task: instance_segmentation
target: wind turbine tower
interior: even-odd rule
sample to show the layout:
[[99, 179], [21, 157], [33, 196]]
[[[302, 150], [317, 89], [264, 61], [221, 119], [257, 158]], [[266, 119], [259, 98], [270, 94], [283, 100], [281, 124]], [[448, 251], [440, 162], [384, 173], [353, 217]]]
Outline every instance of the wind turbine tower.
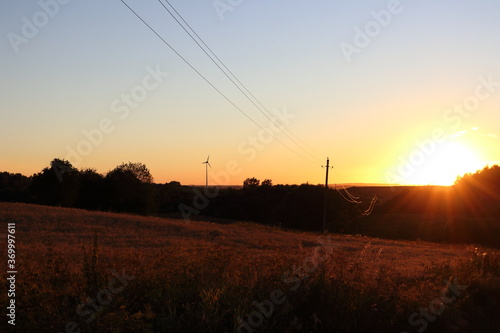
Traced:
[[204, 162], [201, 163], [206, 165], [206, 189], [208, 189], [208, 166], [212, 167], [211, 166], [209, 162], [209, 159], [210, 155], [208, 155], [207, 160]]

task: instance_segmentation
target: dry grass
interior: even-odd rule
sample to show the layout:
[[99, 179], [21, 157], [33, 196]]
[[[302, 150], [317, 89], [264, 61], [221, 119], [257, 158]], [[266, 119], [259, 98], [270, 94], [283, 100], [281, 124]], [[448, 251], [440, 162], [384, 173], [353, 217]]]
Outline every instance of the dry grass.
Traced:
[[[16, 238], [18, 249], [18, 327], [24, 332], [63, 332], [67, 322], [74, 321], [82, 332], [234, 332], [256, 307], [251, 302], [269, 300], [271, 291], [279, 289], [284, 292], [286, 303], [274, 306], [272, 314], [254, 331], [271, 332], [399, 332], [402, 328], [415, 333], [418, 326], [409, 326], [408, 319], [411, 314], [441, 295], [446, 280], [455, 279], [469, 289], [458, 299], [447, 306], [441, 317], [428, 325], [427, 332], [454, 332], [460, 329], [464, 331], [485, 327], [480, 321], [492, 311], [498, 310], [498, 300], [483, 304], [482, 292], [494, 298], [496, 285], [494, 274], [498, 274], [498, 259], [493, 250], [466, 246], [443, 245], [424, 242], [397, 241], [329, 234], [330, 248], [321, 247], [327, 236], [313, 233], [291, 232], [249, 223], [220, 224], [185, 221], [20, 204], [0, 203], [0, 220], [4, 226], [8, 222], [17, 222]], [[112, 301], [99, 311], [96, 319], [86, 322], [90, 315], [80, 316], [77, 312], [78, 305], [87, 303], [87, 297], [93, 298], [113, 280], [112, 270], [135, 276], [121, 292], [112, 295]], [[313, 269], [306, 269], [316, 250], [319, 259]], [[1, 295], [2, 307], [6, 302], [6, 295]]]

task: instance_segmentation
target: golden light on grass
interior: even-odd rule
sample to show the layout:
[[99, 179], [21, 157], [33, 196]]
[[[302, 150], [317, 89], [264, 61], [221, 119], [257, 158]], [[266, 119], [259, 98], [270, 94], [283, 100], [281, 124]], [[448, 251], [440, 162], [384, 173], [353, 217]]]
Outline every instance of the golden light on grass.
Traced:
[[[486, 259], [490, 258], [490, 250], [458, 245], [376, 239], [364, 237], [284, 231], [277, 228], [249, 223], [218, 224], [167, 219], [22, 204], [0, 203], [0, 221], [15, 222], [23, 270], [18, 282], [22, 287], [22, 305], [17, 309], [23, 321], [19, 324], [22, 332], [63, 330], [68, 322], [84, 331], [105, 332], [111, 328], [129, 327], [133, 332], [157, 332], [161, 328], [174, 332], [209, 332], [234, 331], [241, 320], [256, 311], [255, 301], [267, 300], [273, 290], [280, 289], [288, 303], [276, 306], [263, 328], [269, 331], [284, 331], [283, 325], [321, 324], [323, 328], [316, 331], [339, 331], [343, 327], [348, 331], [356, 332], [358, 327], [379, 327], [372, 332], [381, 332], [398, 323], [406, 324], [409, 315], [439, 296], [451, 276], [463, 285], [470, 285], [473, 280], [483, 279]], [[112, 301], [98, 300], [100, 290], [109, 287], [108, 281], [113, 279], [113, 270], [134, 277], [119, 294], [113, 294]], [[85, 305], [86, 313], [76, 311], [83, 304], [90, 304], [88, 299], [101, 302], [97, 308]], [[315, 253], [324, 259], [314, 262]], [[282, 279], [284, 275], [290, 278], [290, 284]], [[6, 302], [6, 292], [0, 300]]]

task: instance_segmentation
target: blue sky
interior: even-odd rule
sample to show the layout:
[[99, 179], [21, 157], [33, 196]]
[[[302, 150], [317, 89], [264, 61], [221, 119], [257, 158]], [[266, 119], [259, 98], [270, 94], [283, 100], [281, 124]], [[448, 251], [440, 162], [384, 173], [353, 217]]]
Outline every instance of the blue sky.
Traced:
[[[124, 161], [143, 162], [150, 168], [157, 182], [177, 180], [184, 184], [203, 184], [205, 167], [200, 163], [211, 153], [213, 183], [241, 184], [246, 177], [271, 178], [276, 183], [321, 183], [325, 175], [321, 167], [328, 155], [335, 168], [331, 182], [362, 182], [385, 183], [391, 179], [403, 183], [429, 183], [450, 182], [444, 173], [462, 173], [500, 159], [498, 144], [500, 117], [500, 71], [498, 38], [500, 3], [493, 1], [359, 1], [354, 3], [337, 1], [231, 1], [169, 1], [174, 7], [246, 86], [273, 114], [291, 114], [285, 127], [309, 146], [300, 148], [282, 133], [276, 133], [268, 140], [264, 134], [254, 147], [251, 140], [270, 127], [269, 122], [217, 69], [156, 0], [126, 1], [169, 43], [211, 82], [261, 127], [256, 126], [222, 97], [181, 60], [119, 1], [19, 1], [5, 0], [0, 5], [0, 106], [2, 113], [0, 124], [0, 170], [30, 174], [42, 170], [54, 157], [66, 158], [69, 149], [85, 151], [86, 155], [70, 159], [78, 168], [94, 167], [103, 174]], [[116, 99], [123, 107], [122, 96], [140, 88], [151, 71], [161, 71], [160, 81], [122, 120], [112, 106]], [[485, 96], [467, 112], [447, 114], [448, 109], [472, 100], [478, 88]], [[419, 143], [426, 142], [435, 130], [446, 132], [447, 139], [426, 150]], [[96, 143], [84, 144], [88, 139], [82, 132], [95, 133], [103, 120], [108, 120], [108, 133], [93, 137]], [[359, 31], [370, 34], [367, 45], [356, 45]], [[341, 46], [349, 44], [358, 50], [346, 57]], [[35, 26], [38, 32], [28, 31], [26, 21]], [[214, 4], [232, 9], [221, 13]], [[483, 88], [485, 80], [493, 83]]]

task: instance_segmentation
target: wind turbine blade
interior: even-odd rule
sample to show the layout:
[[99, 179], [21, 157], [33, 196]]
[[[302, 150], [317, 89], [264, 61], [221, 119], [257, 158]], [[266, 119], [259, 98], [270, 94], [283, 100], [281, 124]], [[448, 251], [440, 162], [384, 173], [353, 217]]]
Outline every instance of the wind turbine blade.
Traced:
[[210, 163], [207, 161], [208, 167], [209, 165], [211, 169], [212, 168]]

